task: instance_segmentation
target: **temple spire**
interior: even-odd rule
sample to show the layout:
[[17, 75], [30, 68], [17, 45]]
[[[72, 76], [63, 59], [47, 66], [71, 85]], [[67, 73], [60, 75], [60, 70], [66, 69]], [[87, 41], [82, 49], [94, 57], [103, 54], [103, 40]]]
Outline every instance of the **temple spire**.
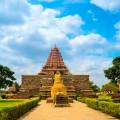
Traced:
[[47, 73], [45, 74], [50, 73], [55, 73], [57, 71], [61, 72], [61, 74], [68, 74], [69, 72], [65, 64], [64, 63], [63, 59], [59, 50], [56, 46], [56, 44], [53, 49], [52, 47], [50, 54], [49, 55], [46, 63], [42, 69], [42, 71], [38, 74]]

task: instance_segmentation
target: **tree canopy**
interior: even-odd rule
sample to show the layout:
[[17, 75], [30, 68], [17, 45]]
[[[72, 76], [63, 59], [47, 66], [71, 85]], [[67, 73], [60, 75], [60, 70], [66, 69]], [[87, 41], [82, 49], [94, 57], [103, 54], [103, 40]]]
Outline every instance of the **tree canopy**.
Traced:
[[110, 82], [102, 86], [102, 91], [112, 94], [112, 92], [117, 93], [119, 89], [118, 90], [118, 86], [114, 83]]
[[106, 70], [104, 70], [105, 76], [106, 77], [112, 82], [114, 83], [118, 83], [117, 82], [120, 78], [120, 56], [115, 58], [114, 58], [112, 62], [112, 67], [111, 67]]
[[17, 91], [19, 91], [20, 87], [20, 85], [16, 82], [14, 83]]
[[11, 86], [12, 85], [14, 80], [16, 80], [16, 78], [14, 76], [14, 72], [10, 70], [11, 69], [6, 66], [0, 65], [0, 90], [2, 88], [6, 88], [7, 86]]
[[89, 85], [91, 89], [95, 92], [99, 92], [100, 90], [100, 88], [91, 81], [89, 81]]

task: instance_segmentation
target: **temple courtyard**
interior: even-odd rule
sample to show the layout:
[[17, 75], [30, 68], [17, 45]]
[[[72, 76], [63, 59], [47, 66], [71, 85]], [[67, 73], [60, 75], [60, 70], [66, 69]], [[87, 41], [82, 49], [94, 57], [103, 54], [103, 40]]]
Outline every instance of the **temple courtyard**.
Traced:
[[43, 101], [40, 101], [38, 106], [34, 108], [29, 112], [22, 116], [19, 120], [119, 120], [106, 114], [96, 110], [92, 109], [88, 107], [87, 106], [86, 104], [76, 101], [73, 102], [75, 103], [70, 103], [71, 107], [54, 107], [53, 104], [47, 104], [45, 100], [41, 100]]

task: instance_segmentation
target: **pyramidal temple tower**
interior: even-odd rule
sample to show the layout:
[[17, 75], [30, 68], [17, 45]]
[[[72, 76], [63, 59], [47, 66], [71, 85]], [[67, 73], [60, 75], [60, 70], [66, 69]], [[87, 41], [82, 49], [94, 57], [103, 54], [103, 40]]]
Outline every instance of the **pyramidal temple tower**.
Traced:
[[62, 82], [65, 86], [67, 89], [67, 94], [69, 97], [73, 97], [77, 94], [75, 93], [80, 94], [83, 96], [91, 96], [92, 94], [92, 92], [89, 87], [89, 75], [74, 75], [71, 73], [70, 73], [68, 69], [64, 63], [63, 59], [59, 50], [57, 47], [55, 47], [51, 49], [50, 53], [46, 62], [42, 68], [38, 73], [39, 74], [33, 75], [22, 75], [22, 79], [21, 90], [23, 93], [27, 93], [28, 96], [30, 94], [31, 96], [40, 93], [44, 99], [50, 97], [51, 88], [52, 88], [54, 81], [54, 79], [53, 79], [56, 72], [59, 71], [61, 73], [62, 77]]
[[44, 74], [55, 74], [56, 71], [59, 71], [62, 75], [69, 74], [69, 73], [68, 69], [64, 63], [63, 59], [59, 50], [56, 46], [53, 48], [52, 48], [47, 60], [46, 64], [45, 64], [40, 73], [38, 73], [39, 75]]

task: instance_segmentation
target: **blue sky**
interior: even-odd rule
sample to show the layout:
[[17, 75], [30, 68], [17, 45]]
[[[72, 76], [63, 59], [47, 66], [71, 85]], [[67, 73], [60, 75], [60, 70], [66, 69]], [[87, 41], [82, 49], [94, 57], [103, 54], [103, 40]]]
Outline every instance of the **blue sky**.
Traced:
[[61, 0], [8, 0], [0, 0], [0, 64], [8, 66], [15, 71], [16, 75], [18, 81], [21, 82], [21, 74], [37, 74], [45, 63], [46, 60], [51, 48], [56, 44], [60, 50], [64, 59], [65, 64], [67, 65], [71, 73], [78, 74], [90, 74], [90, 80], [93, 80], [95, 84], [100, 86], [109, 81], [104, 77], [103, 70], [111, 66], [112, 59], [117, 56], [120, 56], [120, 0]]

